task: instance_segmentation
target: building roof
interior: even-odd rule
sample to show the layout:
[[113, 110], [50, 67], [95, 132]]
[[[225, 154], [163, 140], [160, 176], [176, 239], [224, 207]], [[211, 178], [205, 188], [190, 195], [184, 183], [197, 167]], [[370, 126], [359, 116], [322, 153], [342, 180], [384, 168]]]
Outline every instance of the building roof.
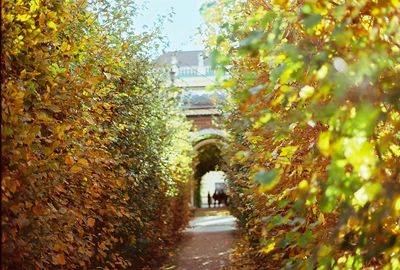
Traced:
[[158, 63], [162, 65], [165, 64], [169, 65], [173, 64], [173, 59], [175, 56], [176, 60], [176, 65], [179, 67], [189, 67], [200, 66], [199, 60], [200, 56], [202, 56], [204, 60], [204, 66], [210, 66], [210, 60], [208, 56], [204, 56], [204, 51], [198, 50], [194, 51], [180, 51], [168, 52], [160, 56], [156, 61]]

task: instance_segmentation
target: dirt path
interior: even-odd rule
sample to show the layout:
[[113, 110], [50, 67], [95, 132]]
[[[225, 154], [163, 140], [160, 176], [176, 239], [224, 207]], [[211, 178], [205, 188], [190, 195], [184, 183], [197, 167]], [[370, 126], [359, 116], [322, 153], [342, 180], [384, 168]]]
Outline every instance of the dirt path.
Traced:
[[202, 209], [196, 212], [196, 217], [190, 222], [189, 226], [185, 232], [184, 239], [178, 248], [175, 256], [168, 265], [162, 269], [168, 270], [215, 270], [225, 269], [229, 264], [229, 254], [233, 244], [235, 229], [235, 218], [231, 216], [227, 210], [217, 210], [213, 209], [209, 210]]

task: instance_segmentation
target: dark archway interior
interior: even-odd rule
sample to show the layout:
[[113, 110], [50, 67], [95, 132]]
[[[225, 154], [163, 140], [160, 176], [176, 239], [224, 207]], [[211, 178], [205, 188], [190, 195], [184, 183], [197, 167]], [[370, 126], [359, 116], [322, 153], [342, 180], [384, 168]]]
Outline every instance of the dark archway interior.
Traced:
[[208, 144], [201, 147], [197, 150], [196, 164], [194, 177], [196, 181], [196, 186], [194, 192], [194, 202], [196, 207], [201, 207], [201, 200], [200, 193], [201, 179], [203, 175], [210, 171], [218, 170], [219, 168], [223, 167], [224, 163], [219, 146], [213, 143], [212, 144]]

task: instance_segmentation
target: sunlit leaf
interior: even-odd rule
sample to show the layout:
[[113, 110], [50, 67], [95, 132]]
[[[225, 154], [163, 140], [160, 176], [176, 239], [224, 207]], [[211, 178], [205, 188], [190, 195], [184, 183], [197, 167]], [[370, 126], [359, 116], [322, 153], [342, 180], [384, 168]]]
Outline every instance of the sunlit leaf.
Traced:
[[53, 30], [57, 30], [57, 26], [53, 21], [49, 21], [47, 24], [48, 27]]
[[369, 201], [372, 201], [376, 196], [378, 194], [382, 191], [382, 186], [378, 183], [367, 183], [355, 192], [353, 202], [358, 205], [363, 206]]

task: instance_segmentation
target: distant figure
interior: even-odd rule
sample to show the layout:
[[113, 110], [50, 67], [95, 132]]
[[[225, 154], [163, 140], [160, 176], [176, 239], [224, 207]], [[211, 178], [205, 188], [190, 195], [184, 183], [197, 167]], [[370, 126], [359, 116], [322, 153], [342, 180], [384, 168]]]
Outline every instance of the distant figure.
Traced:
[[216, 204], [218, 199], [217, 190], [214, 191], [216, 192], [214, 192], [212, 197], [214, 201], [214, 207], [216, 207]]
[[217, 196], [218, 203], [218, 207], [220, 207], [221, 204], [223, 199], [222, 191], [218, 191]]
[[222, 189], [219, 193], [219, 200], [220, 200], [222, 205], [226, 205], [225, 200], [226, 195], [224, 191]]
[[208, 207], [211, 208], [212, 200], [212, 198], [209, 191], [208, 194]]

